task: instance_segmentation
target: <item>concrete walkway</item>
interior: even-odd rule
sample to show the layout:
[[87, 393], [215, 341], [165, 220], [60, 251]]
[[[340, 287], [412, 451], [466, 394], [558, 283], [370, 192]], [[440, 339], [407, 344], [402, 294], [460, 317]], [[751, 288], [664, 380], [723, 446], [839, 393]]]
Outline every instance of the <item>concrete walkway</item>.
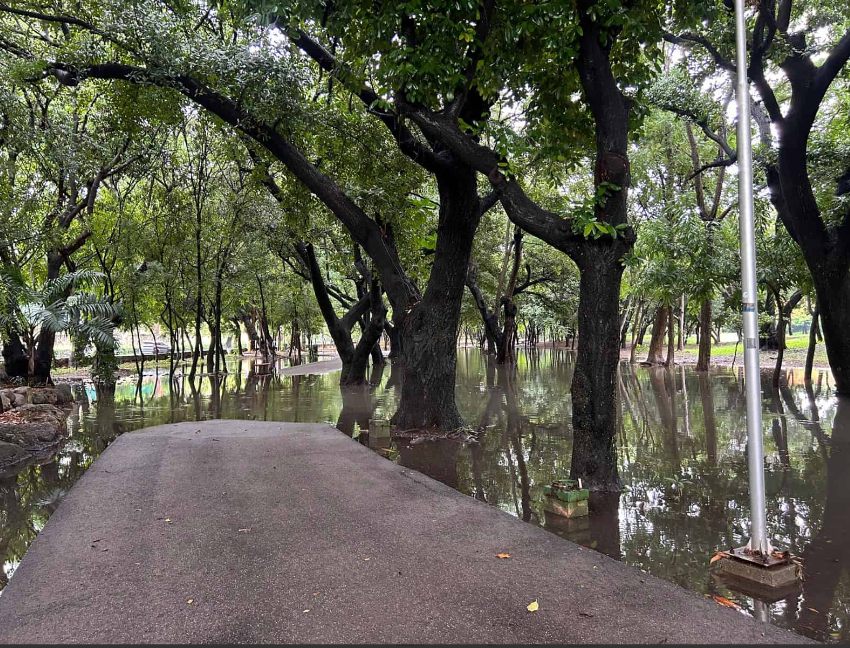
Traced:
[[304, 375], [325, 374], [342, 369], [342, 361], [338, 358], [328, 360], [283, 368], [276, 371], [276, 374], [281, 376]]
[[[752, 620], [733, 610], [562, 539], [391, 462], [325, 425], [213, 421], [162, 426], [125, 434], [115, 441], [76, 484], [34, 543], [0, 598], [0, 642], [511, 642], [652, 642], [803, 642], [804, 638]], [[537, 599], [540, 611], [529, 613], [525, 606]], [[510, 553], [511, 559], [496, 559], [499, 552]]]

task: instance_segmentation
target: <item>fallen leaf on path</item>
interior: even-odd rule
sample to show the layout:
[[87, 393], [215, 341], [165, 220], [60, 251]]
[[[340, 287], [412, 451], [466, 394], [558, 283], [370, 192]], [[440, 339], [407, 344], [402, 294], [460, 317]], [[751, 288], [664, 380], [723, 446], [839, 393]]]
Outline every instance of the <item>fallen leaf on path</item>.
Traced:
[[191, 605], [193, 603], [194, 599], [191, 599], [191, 598], [187, 600], [187, 604]]
[[507, 559], [511, 558], [510, 554], [506, 553], [500, 553], [496, 554], [496, 557], [500, 559]]
[[527, 606], [527, 610], [530, 612], [534, 612], [538, 611], [539, 607], [538, 601], [536, 600], [532, 602]]
[[250, 531], [250, 528], [241, 528], [237, 530], [240, 533], [246, 533]]
[[169, 518], [165, 518], [164, 520], [165, 522], [170, 524], [171, 522], [172, 524], [172, 520]]
[[311, 611], [309, 609], [305, 609], [304, 611], [303, 609], [303, 613], [307, 613]]
[[365, 558], [364, 557], [364, 562], [367, 562], [371, 560], [371, 558], [369, 557]]
[[815, 608], [809, 607], [807, 609], [813, 612], [818, 613], [820, 613]]
[[584, 612], [580, 612], [577, 614], [581, 617], [587, 618], [591, 618], [595, 616], [594, 615], [590, 613]]
[[721, 605], [732, 608], [733, 609], [740, 610], [740, 606], [728, 599], [718, 595], [713, 596], [715, 601]]

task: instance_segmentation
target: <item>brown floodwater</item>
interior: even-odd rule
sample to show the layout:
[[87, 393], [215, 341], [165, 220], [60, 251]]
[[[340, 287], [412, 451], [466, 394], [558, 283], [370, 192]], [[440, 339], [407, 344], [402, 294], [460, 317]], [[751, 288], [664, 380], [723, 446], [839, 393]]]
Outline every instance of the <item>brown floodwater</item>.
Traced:
[[[618, 448], [623, 494], [591, 501], [591, 516], [557, 524], [543, 514], [543, 485], [569, 474], [571, 443], [569, 384], [575, 355], [565, 350], [520, 351], [516, 368], [507, 374], [476, 349], [459, 349], [457, 403], [469, 426], [479, 434], [479, 443], [464, 444], [454, 440], [410, 444], [409, 438], [392, 440], [388, 456], [506, 512], [695, 592], [731, 599], [744, 613], [824, 642], [850, 642], [850, 578], [850, 401], [836, 397], [830, 372], [817, 372], [812, 385], [804, 386], [801, 372], [786, 371], [782, 388], [772, 389], [768, 376], [763, 376], [765, 465], [768, 527], [773, 543], [801, 557], [805, 575], [801, 586], [772, 597], [754, 597], [732, 588], [709, 572], [709, 561], [717, 551], [747, 543], [750, 505], [747, 486], [746, 429], [742, 370], [721, 367], [703, 375], [683, 366], [672, 370], [620, 364]], [[77, 400], [69, 417], [69, 439], [54, 462], [28, 468], [0, 482], [0, 552], [3, 556], [0, 589], [8, 581], [27, 548], [71, 486], [102, 451], [121, 433], [160, 423], [219, 418], [330, 423], [354, 438], [369, 418], [390, 418], [397, 402], [401, 377], [389, 364], [366, 391], [340, 392], [337, 373], [300, 376], [255, 375], [249, 362], [232, 362], [228, 376], [170, 380], [154, 370], [120, 381], [112, 393], [87, 383], [75, 386]]]

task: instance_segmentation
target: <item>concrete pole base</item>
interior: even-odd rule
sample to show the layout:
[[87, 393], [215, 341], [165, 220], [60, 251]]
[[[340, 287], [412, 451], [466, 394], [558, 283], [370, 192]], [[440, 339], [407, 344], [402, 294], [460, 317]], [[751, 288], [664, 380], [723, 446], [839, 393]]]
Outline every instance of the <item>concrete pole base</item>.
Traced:
[[757, 585], [759, 589], [773, 590], [786, 588], [795, 585], [800, 581], [802, 576], [800, 566], [788, 557], [779, 559], [771, 556], [766, 562], [756, 558], [744, 557], [742, 549], [737, 549], [732, 552], [721, 557], [716, 563], [714, 568], [717, 573], [735, 580]]

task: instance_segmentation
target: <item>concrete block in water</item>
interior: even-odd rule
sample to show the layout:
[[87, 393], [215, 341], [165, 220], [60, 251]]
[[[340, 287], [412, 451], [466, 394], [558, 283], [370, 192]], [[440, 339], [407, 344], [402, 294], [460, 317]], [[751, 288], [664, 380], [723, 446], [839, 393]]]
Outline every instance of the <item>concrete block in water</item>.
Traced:
[[544, 503], [545, 511], [550, 513], [568, 518], [574, 518], [588, 515], [588, 506], [586, 500], [570, 502], [564, 502], [555, 497], [550, 496], [545, 498]]
[[789, 561], [770, 565], [762, 565], [752, 561], [742, 560], [733, 556], [723, 556], [715, 565], [715, 571], [724, 576], [732, 577], [736, 580], [751, 582], [765, 588], [774, 589], [785, 588], [797, 583], [801, 576], [800, 567], [797, 563]]
[[586, 501], [589, 496], [589, 490], [578, 487], [578, 482], [574, 480], [557, 480], [543, 487], [544, 495], [555, 497], [564, 502], [569, 502]]
[[571, 480], [557, 480], [548, 485], [544, 486], [544, 507], [547, 512], [568, 518], [575, 518], [589, 515], [587, 502], [589, 495], [588, 490], [580, 488], [578, 482]]
[[369, 419], [369, 429], [370, 437], [374, 437], [375, 439], [382, 438], [389, 438], [391, 435], [391, 426], [389, 420], [385, 419]]

